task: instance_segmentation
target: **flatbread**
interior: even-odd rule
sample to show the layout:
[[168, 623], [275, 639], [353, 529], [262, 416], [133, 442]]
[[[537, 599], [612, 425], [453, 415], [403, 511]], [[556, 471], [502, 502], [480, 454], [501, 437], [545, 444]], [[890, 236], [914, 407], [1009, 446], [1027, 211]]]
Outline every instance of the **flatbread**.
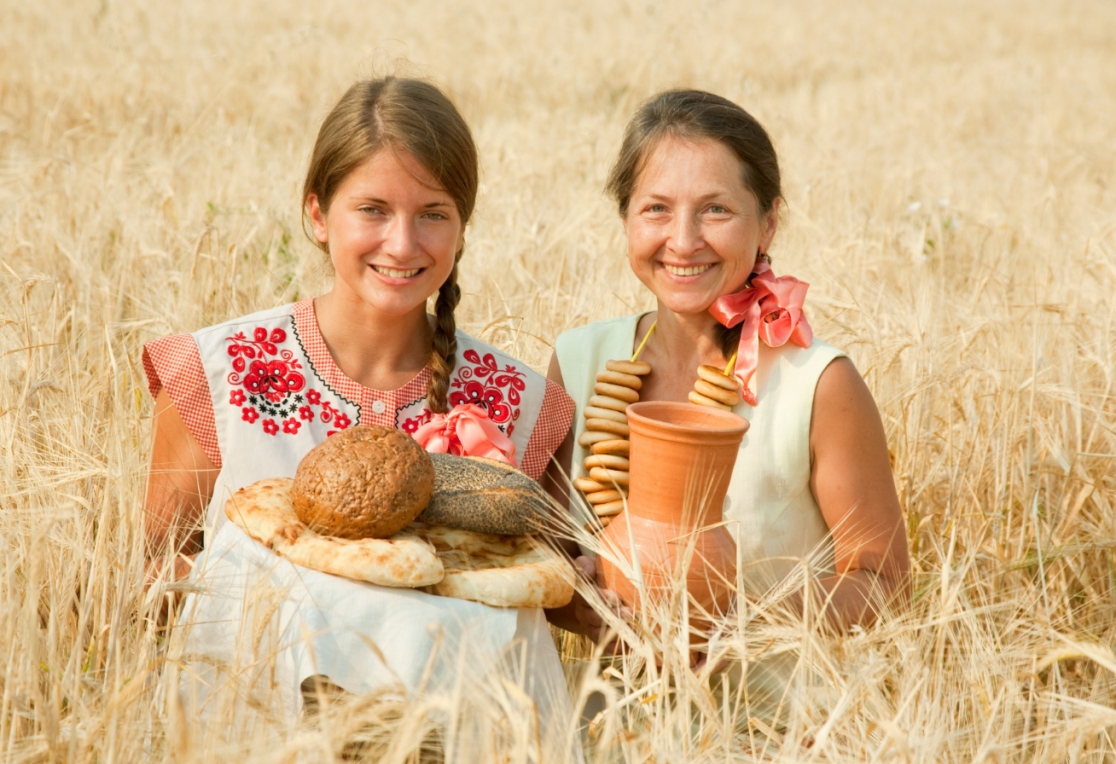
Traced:
[[297, 518], [289, 491], [294, 480], [287, 478], [261, 480], [237, 491], [225, 504], [225, 515], [254, 539], [295, 564], [335, 575], [389, 587], [416, 588], [434, 584], [443, 579], [444, 569], [432, 545], [410, 532], [402, 531], [386, 539], [349, 540], [316, 534]]
[[496, 607], [554, 608], [569, 604], [574, 592], [574, 572], [570, 563], [555, 551], [529, 536], [501, 536], [447, 528], [414, 524], [413, 528], [419, 536], [432, 543], [445, 569], [444, 578], [426, 589], [434, 594], [473, 601]]

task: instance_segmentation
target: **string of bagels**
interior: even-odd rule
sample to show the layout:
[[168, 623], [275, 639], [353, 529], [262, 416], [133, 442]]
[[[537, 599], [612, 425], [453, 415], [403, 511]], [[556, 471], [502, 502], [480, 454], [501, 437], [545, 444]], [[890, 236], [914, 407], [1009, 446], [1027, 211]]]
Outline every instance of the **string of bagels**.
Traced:
[[[723, 369], [708, 365], [699, 365], [694, 388], [687, 397], [691, 403], [731, 411], [741, 400], [755, 407], [757, 399], [748, 386], [757, 369], [760, 340], [774, 349], [790, 341], [804, 349], [812, 344], [813, 332], [802, 310], [809, 284], [790, 276], [775, 277], [767, 254], [761, 253], [744, 289], [718, 298], [708, 310], [726, 328], [741, 327], [739, 344]], [[600, 532], [625, 508], [630, 479], [630, 449], [627, 407], [639, 401], [644, 377], [652, 372], [651, 364], [638, 359], [658, 325], [654, 322], [629, 360], [610, 360], [596, 378], [594, 393], [583, 412], [587, 423], [577, 442], [591, 453], [584, 460], [584, 477], [574, 479], [574, 485], [592, 508], [595, 517], [586, 527], [591, 532]]]

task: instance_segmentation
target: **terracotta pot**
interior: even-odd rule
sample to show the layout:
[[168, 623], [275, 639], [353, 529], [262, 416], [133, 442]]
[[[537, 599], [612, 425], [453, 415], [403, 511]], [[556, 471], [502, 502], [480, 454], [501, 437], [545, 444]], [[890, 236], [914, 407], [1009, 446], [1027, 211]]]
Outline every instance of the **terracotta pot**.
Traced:
[[[729, 605], [736, 578], [736, 548], [732, 536], [721, 523], [723, 504], [741, 441], [750, 423], [731, 412], [686, 403], [649, 401], [632, 404], [627, 410], [630, 430], [630, 491], [627, 508], [610, 523], [601, 537], [603, 544], [633, 565], [633, 544], [638, 557], [644, 592], [650, 597], [668, 596], [678, 566], [685, 563], [691, 544], [693, 548], [686, 573], [687, 589], [696, 602], [711, 613], [724, 613]], [[641, 603], [638, 588], [619, 568], [600, 557], [605, 586], [616, 591], [626, 604], [637, 609]]]

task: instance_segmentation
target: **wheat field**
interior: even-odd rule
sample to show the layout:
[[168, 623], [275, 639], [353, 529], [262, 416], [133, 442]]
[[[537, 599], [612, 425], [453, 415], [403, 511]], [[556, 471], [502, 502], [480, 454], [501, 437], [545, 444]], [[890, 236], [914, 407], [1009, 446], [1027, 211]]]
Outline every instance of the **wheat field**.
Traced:
[[[787, 207], [773, 250], [776, 270], [811, 282], [807, 311], [818, 336], [849, 351], [881, 407], [909, 533], [916, 595], [910, 612], [838, 638], [773, 614], [753, 614], [732, 627], [738, 658], [778, 641], [803, 656], [815, 683], [780, 729], [742, 735], [739, 717], [709, 704], [705, 685], [675, 659], [598, 684], [621, 688], [587, 733], [589, 761], [1080, 762], [1116, 761], [1116, 210], [1116, 6], [1109, 2], [708, 2], [638, 0], [567, 3], [411, 0], [359, 3], [8, 0], [0, 4], [0, 745], [3, 761], [330, 761], [355, 729], [372, 729], [381, 761], [421, 758], [431, 708], [365, 698], [317, 724], [285, 729], [257, 722], [216, 739], [195, 740], [158, 690], [167, 655], [142, 589], [141, 510], [152, 409], [139, 360], [142, 342], [322, 292], [330, 275], [301, 230], [298, 190], [318, 124], [353, 78], [390, 72], [430, 77], [450, 92], [476, 132], [483, 172], [478, 210], [467, 236], [459, 326], [543, 369], [555, 336], [567, 327], [648, 307], [651, 301], [627, 269], [621, 226], [601, 188], [628, 116], [642, 99], [665, 87], [693, 86], [724, 94], [758, 116], [773, 136], [783, 166]], [[513, 731], [476, 748], [476, 761], [551, 761]], [[585, 643], [564, 639], [571, 675], [596, 676]]]

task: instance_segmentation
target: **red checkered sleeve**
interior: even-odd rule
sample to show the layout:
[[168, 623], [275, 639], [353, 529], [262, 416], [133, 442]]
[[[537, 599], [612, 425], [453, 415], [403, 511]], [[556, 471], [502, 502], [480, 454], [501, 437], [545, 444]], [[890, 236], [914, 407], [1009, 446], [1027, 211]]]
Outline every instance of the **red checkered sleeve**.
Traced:
[[539, 416], [520, 462], [521, 470], [534, 479], [539, 479], [546, 469], [554, 453], [569, 433], [575, 409], [575, 403], [562, 387], [550, 380], [546, 380], [546, 387]]
[[220, 467], [222, 463], [218, 442], [212, 399], [207, 378], [196, 341], [191, 334], [180, 334], [145, 343], [142, 359], [150, 393], [154, 397], [165, 388], [175, 408], [191, 433], [215, 466]]

